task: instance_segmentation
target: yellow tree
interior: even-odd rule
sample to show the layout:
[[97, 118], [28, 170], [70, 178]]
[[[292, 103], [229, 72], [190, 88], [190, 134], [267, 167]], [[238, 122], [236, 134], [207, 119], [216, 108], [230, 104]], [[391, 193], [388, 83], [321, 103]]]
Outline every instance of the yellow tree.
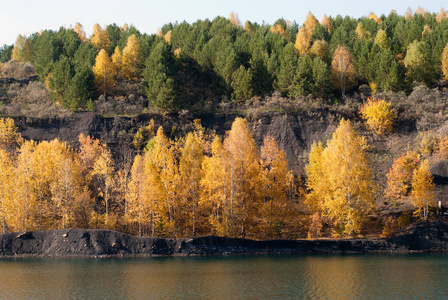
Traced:
[[35, 200], [35, 196], [32, 192], [32, 179], [34, 176], [34, 170], [32, 162], [32, 156], [36, 146], [35, 141], [25, 141], [21, 146], [19, 150], [16, 162], [15, 175], [15, 184], [13, 205], [13, 209], [15, 213], [12, 217], [12, 222], [14, 230], [29, 230], [30, 227], [35, 227], [30, 218], [31, 214], [31, 208]]
[[367, 30], [365, 28], [363, 24], [364, 23], [359, 22], [355, 31], [359, 39], [366, 40], [370, 38], [371, 37], [371, 33]]
[[19, 146], [20, 146], [23, 141], [22, 137], [14, 123], [14, 120], [10, 118], [0, 118], [0, 149], [10, 152], [14, 150]]
[[13, 60], [24, 61], [25, 56], [24, 54], [27, 38], [26, 40], [26, 36], [22, 35], [18, 35], [18, 36], [14, 45], [14, 47], [11, 55], [11, 59]]
[[448, 80], [448, 43], [447, 43], [443, 50], [442, 55], [441, 62], [441, 66], [443, 77], [446, 80]]
[[328, 44], [326, 41], [322, 40], [318, 40], [316, 41], [315, 41], [309, 51], [312, 57], [318, 57], [325, 61], [327, 61], [328, 55]]
[[117, 45], [111, 57], [112, 63], [116, 72], [116, 75], [119, 77], [123, 76], [122, 75], [122, 73], [123, 57], [120, 49]]
[[193, 237], [196, 233], [198, 215], [197, 210], [200, 191], [200, 183], [202, 175], [202, 170], [201, 168], [204, 156], [202, 144], [203, 144], [203, 136], [202, 131], [195, 131], [197, 132], [187, 134], [182, 151], [179, 163], [179, 184], [181, 185], [180, 192], [184, 203], [182, 211], [185, 216], [184, 218], [185, 228], [187, 230], [191, 228]]
[[140, 47], [139, 43], [135, 34], [132, 34], [128, 39], [127, 44], [123, 50], [122, 61], [122, 75], [125, 79], [129, 80], [133, 80], [137, 79], [138, 72], [140, 59]]
[[138, 232], [139, 236], [142, 236], [143, 230], [143, 225], [146, 220], [145, 216], [148, 212], [148, 209], [146, 209], [146, 202], [144, 196], [145, 180], [144, 167], [144, 163], [142, 155], [137, 155], [134, 160], [131, 171], [131, 178], [129, 182], [128, 187], [129, 192], [127, 196], [128, 208], [130, 220], [137, 222], [138, 226]]
[[109, 35], [107, 29], [108, 28], [101, 29], [100, 25], [96, 23], [93, 29], [93, 33], [90, 39], [91, 44], [99, 51], [103, 49], [103, 50], [107, 50], [109, 46], [110, 42]]
[[99, 140], [94, 138], [90, 136], [86, 136], [81, 133], [78, 138], [80, 143], [79, 154], [82, 163], [81, 166], [83, 175], [88, 183], [91, 179], [91, 175], [94, 168], [95, 163], [99, 157], [103, 150], [102, 144]]
[[228, 164], [228, 152], [224, 149], [221, 138], [215, 137], [211, 145], [211, 156], [204, 158], [202, 166], [203, 174], [201, 181], [201, 195], [198, 203], [202, 211], [208, 212], [208, 220], [213, 234], [223, 236], [227, 236], [231, 235], [231, 220], [233, 216], [231, 213], [229, 199], [230, 190], [229, 183], [230, 181], [229, 176], [230, 172]]
[[326, 14], [324, 14], [322, 19], [321, 22], [322, 26], [327, 29], [328, 33], [332, 34], [331, 33], [331, 22], [329, 18], [328, 18]]
[[262, 170], [261, 174], [262, 196], [262, 203], [259, 216], [261, 220], [261, 228], [266, 237], [273, 238], [281, 238], [282, 231], [288, 224], [291, 220], [288, 215], [295, 210], [292, 206], [292, 202], [288, 203], [288, 196], [290, 194], [293, 183], [293, 174], [288, 168], [288, 163], [284, 151], [279, 149], [278, 144], [272, 136], [266, 135], [260, 153]]
[[257, 213], [257, 209], [259, 192], [259, 176], [260, 170], [258, 153], [255, 142], [246, 119], [236, 118], [232, 125], [231, 130], [226, 134], [226, 138], [224, 142], [224, 147], [228, 154], [228, 158], [227, 162], [229, 171], [229, 188], [231, 223], [231, 235], [236, 235], [235, 225], [241, 226], [241, 237], [245, 238], [247, 233], [250, 232], [254, 225], [254, 217]]
[[80, 24], [79, 22], [75, 24], [74, 29], [74, 30], [77, 34], [80, 40], [83, 42], [86, 40], [86, 34], [83, 27], [81, 23]]
[[367, 127], [371, 130], [375, 131], [376, 134], [380, 135], [384, 133], [392, 130], [393, 122], [396, 117], [396, 115], [391, 107], [391, 103], [386, 102], [384, 99], [382, 100], [372, 98], [368, 98], [366, 102], [360, 106], [359, 113], [360, 111], [361, 116], [366, 122]]
[[374, 186], [371, 168], [365, 151], [368, 146], [364, 138], [359, 136], [349, 121], [342, 119], [338, 127], [325, 147], [314, 145], [310, 154], [310, 165], [307, 169], [308, 179], [307, 185], [309, 189], [308, 201], [335, 225], [335, 236], [350, 235], [359, 233], [362, 216], [374, 207]]
[[10, 155], [4, 150], [0, 148], [0, 195], [2, 223], [2, 229], [4, 234], [6, 231], [7, 217], [9, 220], [9, 215], [15, 213], [13, 210], [9, 210], [10, 206], [10, 203], [12, 199], [13, 183], [13, 167]]
[[241, 22], [237, 13], [231, 12], [229, 18], [229, 20], [232, 24], [233, 25], [238, 28], [239, 27], [241, 27]]
[[445, 17], [446, 19], [447, 14], [443, 7], [442, 7], [436, 17], [436, 21], [439, 23], [441, 23], [441, 22]]
[[95, 64], [92, 68], [94, 75], [94, 82], [97, 87], [97, 90], [104, 95], [115, 85], [115, 81], [116, 71], [112, 62], [110, 58], [104, 49], [101, 49], [95, 60]]
[[111, 224], [109, 222], [110, 208], [110, 196], [114, 187], [114, 164], [111, 153], [108, 147], [103, 143], [101, 153], [94, 163], [92, 175], [96, 177], [99, 183], [100, 183], [99, 194], [103, 199], [105, 204], [105, 224], [108, 229]]
[[159, 231], [166, 231], [170, 232], [174, 235], [176, 234], [175, 227], [176, 227], [177, 201], [178, 191], [177, 187], [178, 167], [175, 159], [174, 146], [172, 142], [165, 135], [161, 126], [159, 128], [150, 148], [145, 155], [145, 174], [147, 171], [147, 177], [155, 195], [156, 201], [157, 213], [160, 218], [159, 227]]
[[308, 54], [311, 44], [311, 39], [312, 33], [314, 29], [319, 23], [312, 13], [310, 12], [309, 12], [303, 25], [298, 32], [296, 38], [295, 47], [298, 51], [300, 55], [303, 55]]
[[414, 215], [419, 216], [423, 220], [427, 220], [428, 216], [429, 207], [433, 205], [434, 199], [434, 188], [433, 177], [431, 173], [428, 161], [424, 160], [418, 168], [414, 169], [412, 179], [412, 187], [411, 198], [413, 205], [417, 207], [416, 212], [415, 210]]
[[345, 95], [345, 91], [352, 88], [356, 82], [356, 71], [354, 65], [353, 59], [347, 48], [343, 46], [339, 46], [335, 51], [333, 55], [333, 59], [331, 65], [331, 79], [333, 83], [336, 87], [341, 89], [342, 97], [346, 96]]
[[379, 29], [376, 35], [375, 39], [375, 43], [377, 43], [380, 47], [382, 50], [390, 48], [390, 41], [386, 33], [383, 29]]

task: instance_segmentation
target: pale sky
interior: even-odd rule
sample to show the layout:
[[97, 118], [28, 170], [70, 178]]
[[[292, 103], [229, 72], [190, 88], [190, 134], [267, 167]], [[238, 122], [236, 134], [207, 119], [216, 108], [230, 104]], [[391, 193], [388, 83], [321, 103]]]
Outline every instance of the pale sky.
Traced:
[[357, 18], [373, 12], [379, 16], [383, 13], [387, 15], [393, 8], [399, 15], [403, 15], [408, 7], [414, 11], [420, 6], [431, 12], [438, 12], [442, 6], [448, 9], [448, 2], [440, 0], [420, 1], [408, 0], [390, 1], [384, 0], [369, 1], [353, 0], [342, 1], [324, 0], [283, 0], [279, 1], [273, 0], [173, 0], [169, 1], [147, 0], [110, 0], [106, 1], [84, 0], [0, 0], [0, 46], [7, 44], [13, 44], [19, 34], [29, 35], [42, 29], [58, 30], [60, 26], [68, 27], [78, 22], [82, 24], [88, 36], [92, 33], [93, 25], [98, 22], [101, 26], [114, 23], [121, 26], [125, 23], [134, 25], [140, 32], [151, 34], [166, 23], [186, 21], [192, 23], [199, 19], [213, 19], [217, 16], [228, 17], [232, 11], [238, 14], [243, 24], [247, 19], [252, 22], [272, 24], [278, 19], [282, 18], [302, 24], [309, 10], [320, 20], [325, 12], [328, 16], [345, 15]]

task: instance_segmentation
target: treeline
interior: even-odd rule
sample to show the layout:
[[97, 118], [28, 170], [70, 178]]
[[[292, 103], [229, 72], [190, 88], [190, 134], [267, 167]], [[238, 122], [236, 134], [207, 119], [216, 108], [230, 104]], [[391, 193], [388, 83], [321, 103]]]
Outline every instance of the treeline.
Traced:
[[140, 33], [133, 25], [120, 27], [114, 24], [102, 28], [97, 24], [91, 37], [87, 38], [81, 25], [77, 24], [72, 29], [62, 28], [58, 31], [45, 30], [27, 37], [19, 36], [14, 46], [5, 46], [0, 49], [0, 59], [4, 62], [13, 59], [32, 62], [39, 77], [53, 91], [53, 97], [65, 106], [74, 109], [92, 107], [92, 101], [102, 94], [114, 95], [126, 93], [126, 84], [142, 86], [150, 105], [165, 110], [199, 108], [228, 99], [237, 102], [243, 102], [255, 96], [263, 97], [276, 90], [291, 98], [310, 94], [316, 98], [332, 99], [367, 84], [373, 91], [410, 91], [415, 82], [431, 85], [448, 76], [448, 19], [443, 9], [438, 13], [430, 13], [420, 8], [414, 13], [409, 9], [403, 17], [392, 11], [388, 16], [371, 14], [358, 19], [340, 16], [330, 17], [324, 16], [320, 22], [310, 13], [302, 26], [280, 18], [272, 25], [252, 23], [248, 21], [243, 25], [236, 14], [231, 14], [230, 18], [218, 17], [213, 20], [200, 20], [194, 23], [165, 24], [157, 34], [149, 35]]
[[38, 143], [22, 139], [11, 119], [0, 119], [0, 210], [3, 231], [39, 230], [69, 228], [105, 228], [119, 230], [135, 234], [151, 236], [182, 237], [212, 234], [224, 236], [263, 238], [294, 238], [300, 234], [299, 210], [300, 202], [294, 177], [287, 167], [287, 159], [272, 137], [267, 136], [259, 152], [256, 146], [246, 120], [237, 118], [223, 140], [218, 137], [205, 135], [199, 121], [195, 122], [196, 130], [175, 141], [167, 138], [161, 126], [155, 133], [151, 123], [136, 136], [135, 143], [139, 144], [144, 131], [152, 137], [141, 154], [134, 156], [129, 153], [118, 160], [114, 160], [106, 144], [88, 136], [79, 135], [80, 148], [76, 150], [57, 139]]

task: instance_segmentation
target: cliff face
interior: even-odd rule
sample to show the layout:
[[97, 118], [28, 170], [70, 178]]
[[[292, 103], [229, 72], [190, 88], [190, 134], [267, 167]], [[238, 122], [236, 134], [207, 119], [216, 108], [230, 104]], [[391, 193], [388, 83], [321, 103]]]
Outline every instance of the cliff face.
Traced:
[[[201, 115], [183, 115], [173, 114], [163, 116], [159, 114], [145, 114], [133, 117], [105, 117], [89, 112], [82, 112], [69, 115], [43, 119], [42, 118], [16, 117], [15, 122], [24, 138], [39, 141], [57, 138], [67, 142], [74, 147], [78, 147], [78, 134], [90, 135], [106, 141], [110, 148], [115, 152], [121, 143], [130, 143], [134, 135], [140, 127], [146, 126], [152, 118], [155, 122], [156, 128], [162, 125], [166, 132], [179, 136], [192, 129], [193, 120], [197, 118], [201, 120], [203, 126], [209, 130], [221, 135], [231, 128], [232, 122], [238, 116], [234, 114], [220, 115], [207, 114]], [[303, 175], [307, 152], [313, 142], [327, 139], [336, 126], [340, 115], [329, 117], [331, 113], [326, 109], [297, 113], [287, 113], [281, 112], [264, 113], [248, 117], [258, 146], [262, 145], [264, 136], [270, 134], [277, 140], [281, 148], [284, 149], [291, 169], [297, 174]]]
[[396, 237], [384, 239], [315, 240], [283, 240], [259, 241], [218, 237], [211, 236], [188, 239], [141, 238], [114, 231], [102, 230], [84, 230], [76, 229], [70, 230], [40, 231], [17, 233], [9, 233], [0, 235], [0, 257], [21, 256], [54, 257], [88, 256], [146, 256], [169, 255], [216, 255], [239, 254], [310, 254], [327, 253], [331, 254], [350, 253], [394, 253], [448, 251], [448, 224], [438, 221], [431, 223], [414, 225], [406, 228]]

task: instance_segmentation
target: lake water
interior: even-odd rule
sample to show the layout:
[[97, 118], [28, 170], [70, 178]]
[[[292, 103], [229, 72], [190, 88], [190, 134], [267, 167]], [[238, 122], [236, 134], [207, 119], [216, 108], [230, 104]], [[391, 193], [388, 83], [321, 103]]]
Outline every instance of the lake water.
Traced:
[[274, 256], [183, 257], [103, 259], [0, 259], [0, 299], [448, 299], [448, 254], [414, 254], [408, 255]]

